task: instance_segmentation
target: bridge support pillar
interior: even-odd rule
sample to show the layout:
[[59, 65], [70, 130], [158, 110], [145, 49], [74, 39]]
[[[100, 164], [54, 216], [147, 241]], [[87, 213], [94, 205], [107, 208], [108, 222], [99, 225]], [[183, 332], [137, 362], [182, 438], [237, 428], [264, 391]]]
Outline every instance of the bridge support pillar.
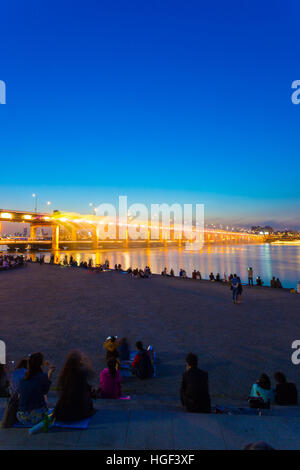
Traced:
[[72, 226], [71, 233], [71, 237], [72, 241], [77, 241], [77, 228], [76, 226]]
[[94, 231], [93, 230], [93, 235], [92, 248], [94, 249], [98, 249], [99, 237], [99, 235], [97, 227], [96, 227]]
[[56, 225], [52, 226], [52, 250], [58, 250], [59, 248], [59, 225]]
[[39, 228], [33, 225], [31, 225], [30, 228], [30, 239], [31, 239], [35, 240], [36, 238], [37, 232], [37, 228]]

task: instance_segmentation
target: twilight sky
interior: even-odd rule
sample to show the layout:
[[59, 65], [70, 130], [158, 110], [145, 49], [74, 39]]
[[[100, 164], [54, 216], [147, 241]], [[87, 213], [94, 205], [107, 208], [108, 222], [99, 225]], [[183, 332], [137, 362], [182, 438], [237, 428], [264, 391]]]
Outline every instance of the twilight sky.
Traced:
[[0, 54], [0, 77], [7, 85], [7, 105], [0, 105], [0, 207], [10, 209], [33, 209], [33, 191], [39, 196], [39, 209], [45, 211], [47, 199], [52, 202], [51, 209], [89, 212], [89, 203], [116, 202], [118, 195], [128, 195], [129, 203], [204, 203], [207, 221], [245, 223], [270, 223], [300, 228], [299, 142], [300, 106], [291, 103], [291, 83], [300, 78], [300, 7], [298, 1], [220, 0], [212, 2], [197, 0], [16, 0], [1, 4]]

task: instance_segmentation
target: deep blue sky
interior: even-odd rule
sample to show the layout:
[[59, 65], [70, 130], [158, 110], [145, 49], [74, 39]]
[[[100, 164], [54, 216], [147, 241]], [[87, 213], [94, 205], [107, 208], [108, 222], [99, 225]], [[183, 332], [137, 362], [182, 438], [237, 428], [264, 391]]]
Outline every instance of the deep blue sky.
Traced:
[[1, 5], [0, 56], [0, 78], [7, 83], [7, 105], [0, 105], [0, 155], [1, 167], [0, 207], [30, 209], [33, 205], [31, 193], [39, 194], [40, 209], [45, 210], [45, 202], [50, 199], [53, 209], [88, 212], [90, 203], [113, 202], [119, 194], [127, 194], [130, 202], [206, 203], [206, 217], [224, 221], [296, 223], [300, 226], [299, 143], [300, 108], [291, 103], [291, 82], [300, 78], [300, 10], [298, 1], [273, 1], [129, 0], [27, 0], [16, 0]]

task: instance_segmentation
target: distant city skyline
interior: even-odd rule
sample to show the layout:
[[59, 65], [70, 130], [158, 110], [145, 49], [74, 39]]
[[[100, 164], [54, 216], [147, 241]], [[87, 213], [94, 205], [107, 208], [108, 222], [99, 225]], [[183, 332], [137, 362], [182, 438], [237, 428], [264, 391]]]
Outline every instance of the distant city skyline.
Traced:
[[47, 2], [18, 0], [1, 6], [3, 22], [0, 33], [1, 53], [0, 79], [6, 83], [6, 105], [0, 105], [0, 155], [1, 167], [0, 208], [33, 210], [33, 193], [38, 194], [38, 208], [42, 211], [56, 210], [89, 213], [89, 204], [114, 203], [119, 195], [127, 194], [131, 203], [204, 203], [206, 222], [248, 226], [261, 224], [300, 229], [299, 141], [300, 106], [292, 103], [292, 83], [300, 77], [300, 65], [295, 56], [295, 46], [299, 41], [300, 5], [296, 0], [264, 2], [235, 0], [208, 2], [173, 0], [142, 2], [134, 0], [108, 2], [89, 0], [83, 3], [69, 0]]

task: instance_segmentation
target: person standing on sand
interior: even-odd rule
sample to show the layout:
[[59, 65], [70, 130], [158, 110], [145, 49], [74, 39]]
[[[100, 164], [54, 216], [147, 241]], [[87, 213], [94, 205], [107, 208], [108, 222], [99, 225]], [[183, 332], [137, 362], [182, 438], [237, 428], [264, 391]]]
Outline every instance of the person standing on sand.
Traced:
[[238, 278], [236, 274], [235, 273], [231, 281], [232, 292], [233, 298], [233, 302], [236, 303], [238, 292], [238, 282], [239, 284]]
[[242, 284], [240, 278], [238, 277], [237, 294], [236, 303], [238, 304], [242, 303], [241, 299], [243, 290]]
[[253, 286], [253, 269], [252, 267], [248, 267], [248, 283], [249, 287], [250, 285]]

